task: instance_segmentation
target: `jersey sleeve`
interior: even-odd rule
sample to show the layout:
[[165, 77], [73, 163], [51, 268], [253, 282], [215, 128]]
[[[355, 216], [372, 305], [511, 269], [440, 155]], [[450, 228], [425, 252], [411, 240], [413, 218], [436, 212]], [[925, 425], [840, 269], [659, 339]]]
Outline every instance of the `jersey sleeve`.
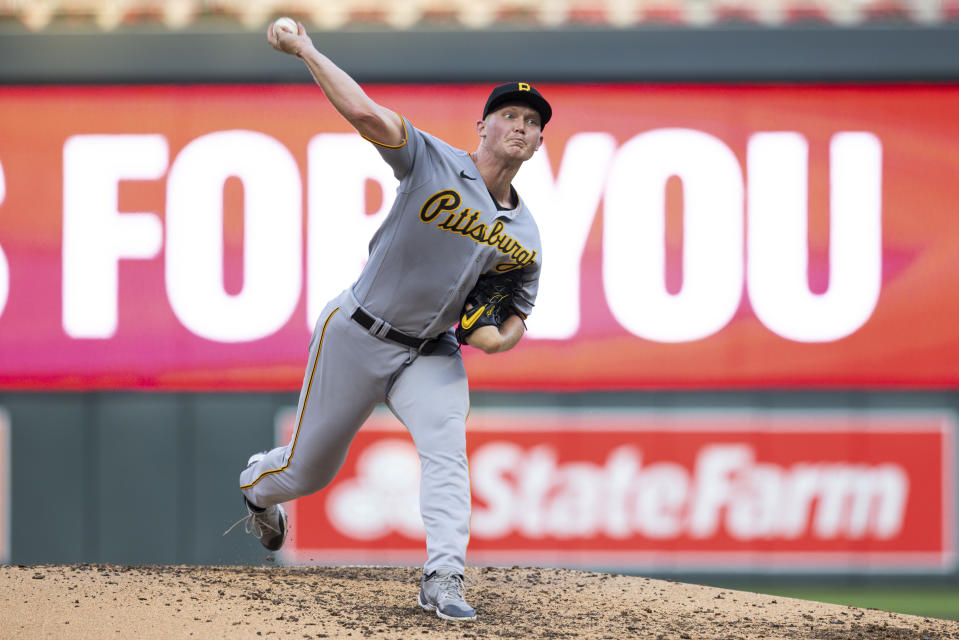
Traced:
[[403, 116], [403, 141], [398, 145], [385, 145], [367, 137], [381, 156], [393, 170], [394, 176], [401, 182], [410, 175], [417, 163], [418, 157], [422, 155], [424, 146], [423, 133], [414, 127], [407, 119]]

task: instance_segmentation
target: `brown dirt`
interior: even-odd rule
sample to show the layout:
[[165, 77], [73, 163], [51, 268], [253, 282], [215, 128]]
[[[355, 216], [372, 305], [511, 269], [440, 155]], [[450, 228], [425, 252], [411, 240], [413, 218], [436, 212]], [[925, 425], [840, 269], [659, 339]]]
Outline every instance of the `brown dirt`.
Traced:
[[884, 639], [907, 640], [959, 639], [959, 622], [890, 613], [652, 579], [577, 571], [530, 568], [469, 568], [467, 598], [479, 612], [477, 622], [452, 624], [420, 609], [415, 603], [420, 569], [385, 567], [219, 567], [84, 565], [38, 566], [0, 566], [0, 636], [5, 640], [49, 638], [89, 639], [288, 638], [583, 638], [689, 640], [817, 639], [826, 640]]

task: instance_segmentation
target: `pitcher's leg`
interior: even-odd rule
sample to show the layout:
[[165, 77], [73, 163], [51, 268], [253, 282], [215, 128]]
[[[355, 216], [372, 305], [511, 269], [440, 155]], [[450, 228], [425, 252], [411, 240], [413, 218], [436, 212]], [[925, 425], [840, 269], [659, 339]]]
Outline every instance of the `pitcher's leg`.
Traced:
[[420, 356], [401, 373], [392, 386], [387, 399], [390, 408], [410, 431], [421, 460], [420, 508], [426, 531], [428, 558], [424, 570], [429, 573], [439, 568], [447, 568], [463, 574], [469, 532], [470, 504], [469, 478], [465, 437], [465, 420], [469, 407], [467, 378], [459, 353], [451, 356]]
[[318, 324], [311, 345], [309, 363], [305, 372], [293, 436], [289, 444], [272, 450], [262, 459], [242, 472], [240, 476], [241, 489], [249, 501], [258, 507], [265, 507], [312, 493], [326, 486], [341, 467], [351, 441], [376, 404], [383, 399], [383, 373], [379, 370], [384, 363], [377, 360], [372, 352], [382, 343], [361, 330], [336, 308], [326, 310]]

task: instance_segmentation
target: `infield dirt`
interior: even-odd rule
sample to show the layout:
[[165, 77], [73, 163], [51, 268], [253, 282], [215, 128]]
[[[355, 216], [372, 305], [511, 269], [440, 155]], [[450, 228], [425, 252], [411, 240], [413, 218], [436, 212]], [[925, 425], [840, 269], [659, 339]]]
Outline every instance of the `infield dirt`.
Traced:
[[467, 599], [479, 613], [476, 622], [450, 623], [416, 606], [419, 568], [373, 567], [219, 567], [83, 565], [0, 566], [0, 638], [7, 640], [50, 638], [76, 639], [321, 638], [549, 638], [691, 640], [810, 639], [837, 640], [872, 639], [959, 640], [959, 622], [848, 607], [637, 577], [578, 571], [531, 568], [468, 568]]

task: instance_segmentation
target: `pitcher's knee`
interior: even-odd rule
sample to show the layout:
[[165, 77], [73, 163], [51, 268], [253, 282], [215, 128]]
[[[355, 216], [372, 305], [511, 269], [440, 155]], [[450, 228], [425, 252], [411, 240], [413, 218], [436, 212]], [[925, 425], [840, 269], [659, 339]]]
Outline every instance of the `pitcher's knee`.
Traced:
[[335, 475], [324, 471], [323, 467], [313, 466], [298, 460], [291, 462], [284, 467], [262, 478], [264, 485], [274, 485], [272, 490], [285, 496], [284, 501], [312, 494], [329, 485]]
[[314, 452], [296, 449], [290, 457], [285, 472], [291, 481], [295, 483], [302, 495], [308, 495], [324, 489], [333, 481], [345, 460], [345, 453], [322, 451]]

